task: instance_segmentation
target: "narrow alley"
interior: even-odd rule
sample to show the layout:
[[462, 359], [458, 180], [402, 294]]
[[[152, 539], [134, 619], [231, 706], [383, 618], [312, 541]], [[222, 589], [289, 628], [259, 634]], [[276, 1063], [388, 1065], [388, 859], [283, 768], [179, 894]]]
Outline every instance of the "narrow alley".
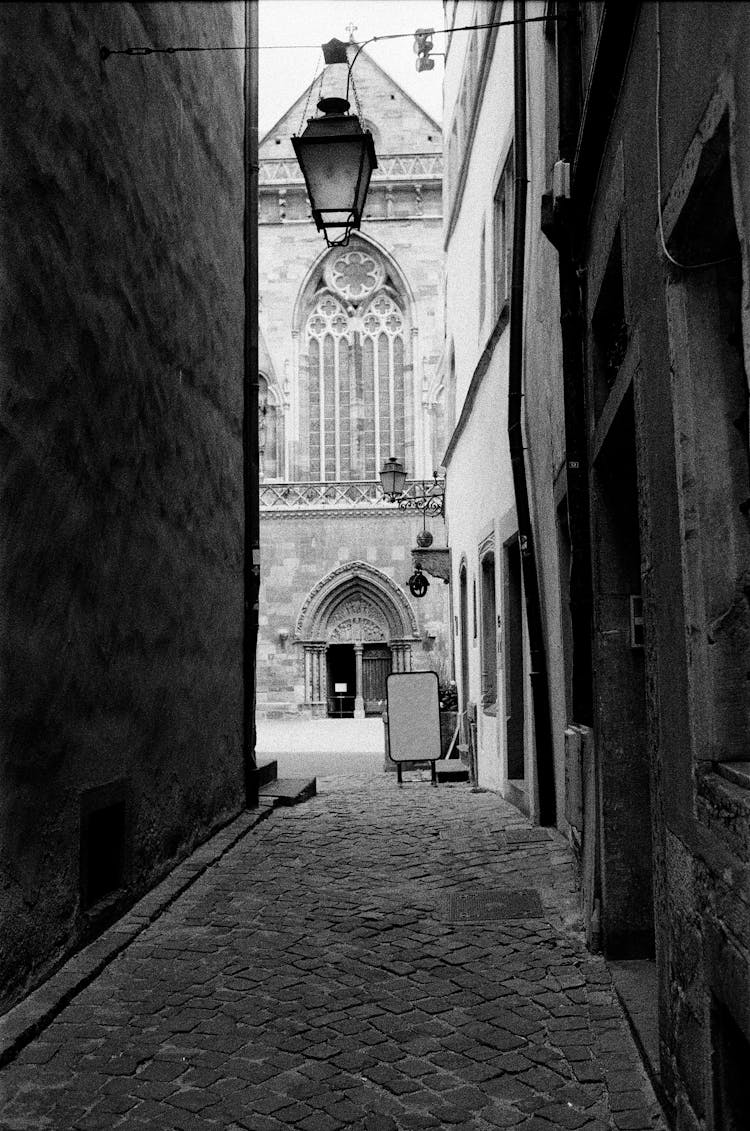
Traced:
[[[201, 848], [96, 944], [106, 947], [114, 932], [133, 930], [132, 940], [0, 1073], [1, 1131], [143, 1129], [262, 1131], [291, 1126], [307, 1131], [359, 1128], [375, 1131], [400, 1128], [655, 1129], [664, 1125], [601, 957], [586, 952], [578, 926], [572, 855], [560, 834], [534, 827], [496, 793], [475, 791], [467, 784], [432, 787], [413, 775], [400, 791], [391, 777], [323, 777], [316, 796], [301, 806], [243, 815]], [[50, 985], [70, 985], [63, 970]]]

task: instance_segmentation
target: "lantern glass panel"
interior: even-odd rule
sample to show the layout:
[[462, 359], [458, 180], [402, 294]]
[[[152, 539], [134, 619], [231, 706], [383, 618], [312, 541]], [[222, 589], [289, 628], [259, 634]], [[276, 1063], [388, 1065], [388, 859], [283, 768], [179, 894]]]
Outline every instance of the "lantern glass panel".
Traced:
[[402, 495], [407, 476], [405, 469], [401, 463], [394, 457], [391, 457], [384, 465], [380, 473], [381, 486], [384, 494], [390, 497], [397, 497]]
[[362, 169], [365, 145], [363, 136], [349, 139], [319, 141], [299, 139], [298, 150], [313, 210], [324, 214], [328, 222], [340, 215], [342, 224], [363, 203], [362, 184]]

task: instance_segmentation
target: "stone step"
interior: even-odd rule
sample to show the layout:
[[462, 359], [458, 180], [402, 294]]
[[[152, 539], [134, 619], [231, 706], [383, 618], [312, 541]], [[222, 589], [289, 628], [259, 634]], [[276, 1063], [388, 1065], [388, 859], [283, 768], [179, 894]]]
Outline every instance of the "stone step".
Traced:
[[435, 764], [436, 766], [436, 774], [438, 782], [459, 782], [468, 781], [470, 776], [468, 767], [464, 765], [460, 759], [438, 759]]
[[281, 778], [263, 785], [259, 790], [259, 798], [262, 802], [265, 799], [273, 800], [277, 805], [294, 805], [307, 800], [316, 795], [317, 789], [316, 779], [294, 778]]

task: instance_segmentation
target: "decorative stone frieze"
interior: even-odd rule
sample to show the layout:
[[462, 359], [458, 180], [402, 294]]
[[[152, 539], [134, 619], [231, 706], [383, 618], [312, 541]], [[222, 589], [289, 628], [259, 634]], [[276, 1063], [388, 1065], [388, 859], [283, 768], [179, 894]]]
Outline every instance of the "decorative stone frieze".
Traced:
[[[402, 154], [378, 157], [378, 168], [373, 172], [372, 183], [401, 180], [412, 182], [419, 180], [442, 181], [443, 167], [442, 154], [436, 153], [427, 154]], [[265, 160], [260, 163], [259, 174], [259, 186], [286, 184], [304, 184], [299, 164], [294, 158], [278, 160]]]

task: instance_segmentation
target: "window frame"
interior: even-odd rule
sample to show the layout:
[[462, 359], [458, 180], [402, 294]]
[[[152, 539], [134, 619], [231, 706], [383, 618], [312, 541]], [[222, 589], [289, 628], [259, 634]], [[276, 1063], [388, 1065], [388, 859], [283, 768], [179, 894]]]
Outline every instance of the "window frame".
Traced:
[[497, 320], [509, 305], [513, 246], [514, 163], [514, 146], [512, 138], [508, 143], [499, 166], [499, 171], [495, 181], [492, 200], [492, 253], [493, 275], [493, 300], [494, 316]]
[[481, 628], [480, 641], [481, 699], [484, 714], [496, 714], [498, 699], [497, 626], [497, 558], [494, 547], [494, 543], [490, 540], [480, 551], [479, 569], [480, 589], [480, 616]]
[[[353, 246], [346, 253], [336, 248], [322, 264], [319, 287], [310, 295], [302, 323], [304, 349], [308, 362], [307, 408], [308, 415], [307, 470], [313, 481], [324, 482], [376, 481], [380, 464], [390, 455], [409, 456], [413, 449], [413, 389], [410, 383], [412, 314], [407, 296], [394, 285], [388, 262], [371, 247]], [[337, 277], [334, 265], [341, 255], [362, 252], [377, 263], [373, 285], [361, 294], [350, 295]], [[365, 420], [372, 415], [372, 434], [361, 439], [355, 456], [355, 417], [352, 399], [356, 382], [361, 383], [363, 401], [357, 405]], [[329, 336], [333, 342], [333, 371], [328, 374], [325, 347]], [[326, 314], [321, 307], [330, 300], [337, 309]], [[347, 326], [334, 328], [334, 320], [344, 315]], [[369, 388], [373, 394], [374, 416], [366, 396]], [[342, 428], [341, 413], [347, 414], [348, 428]], [[317, 361], [313, 364], [313, 343], [317, 343]], [[349, 396], [341, 398], [345, 385]], [[321, 325], [313, 326], [316, 315]]]

